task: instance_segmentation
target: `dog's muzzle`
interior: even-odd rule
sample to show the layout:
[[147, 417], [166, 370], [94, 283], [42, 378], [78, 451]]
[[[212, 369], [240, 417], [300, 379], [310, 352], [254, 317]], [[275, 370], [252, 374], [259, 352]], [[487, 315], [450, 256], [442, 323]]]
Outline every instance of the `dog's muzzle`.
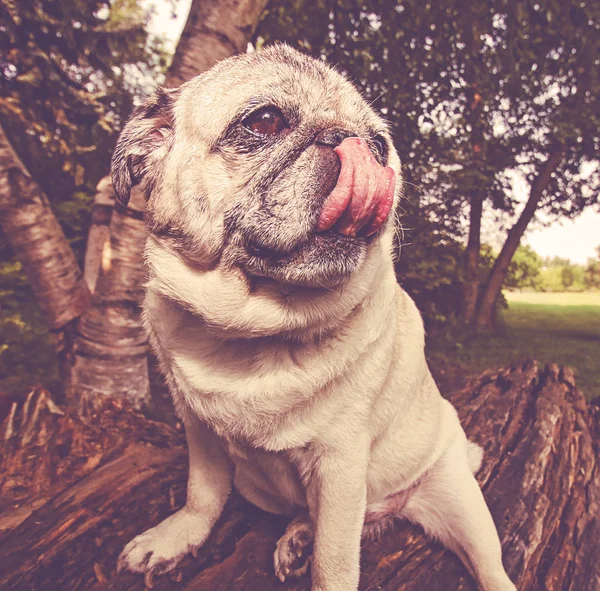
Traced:
[[386, 222], [393, 204], [396, 178], [392, 168], [384, 167], [377, 162], [367, 144], [362, 138], [351, 137], [346, 139], [334, 149], [341, 162], [341, 169], [336, 185], [325, 201], [316, 228], [317, 232], [322, 232], [331, 228], [346, 236], [369, 236], [380, 230]]

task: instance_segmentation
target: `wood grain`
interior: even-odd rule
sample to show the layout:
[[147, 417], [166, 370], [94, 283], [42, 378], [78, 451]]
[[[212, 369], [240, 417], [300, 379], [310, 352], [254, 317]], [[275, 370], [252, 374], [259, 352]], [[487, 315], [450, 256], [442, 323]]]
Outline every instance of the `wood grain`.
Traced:
[[[600, 587], [600, 481], [598, 465], [598, 415], [598, 405], [588, 406], [575, 386], [571, 372], [552, 366], [541, 369], [532, 361], [524, 361], [500, 371], [484, 373], [451, 397], [470, 437], [485, 447], [485, 460], [478, 476], [502, 539], [505, 565], [520, 591], [598, 591]], [[115, 573], [116, 559], [124, 544], [139, 532], [154, 525], [184, 503], [186, 456], [180, 433], [117, 405], [103, 410], [104, 426], [95, 432], [104, 445], [96, 467], [80, 472], [77, 481], [62, 480], [62, 490], [19, 524], [0, 536], [0, 589], [31, 591], [41, 589], [133, 591], [145, 589], [142, 576]], [[285, 529], [285, 520], [260, 512], [234, 494], [206, 545], [195, 556], [188, 556], [173, 573], [154, 577], [153, 588], [160, 591], [309, 591], [310, 577], [281, 584], [273, 575], [272, 555], [277, 538]], [[475, 585], [458, 559], [422, 534], [420, 529], [400, 520], [397, 527], [377, 540], [363, 545], [360, 591], [386, 590], [429, 591], [475, 591]], [[54, 490], [47, 474], [73, 465], [72, 451], [50, 462], [44, 453], [29, 461], [21, 449], [35, 450], [35, 437], [23, 446], [17, 412], [11, 436], [4, 442], [3, 477], [8, 458], [14, 479], [17, 460], [32, 474], [43, 466], [44, 481], [29, 498], [47, 498]], [[76, 416], [42, 413], [37, 414], [51, 440], [64, 440], [68, 431], [74, 440], [88, 440], [80, 434], [88, 429]], [[45, 441], [46, 454], [60, 454], [60, 447]], [[101, 435], [123, 425], [118, 435]]]

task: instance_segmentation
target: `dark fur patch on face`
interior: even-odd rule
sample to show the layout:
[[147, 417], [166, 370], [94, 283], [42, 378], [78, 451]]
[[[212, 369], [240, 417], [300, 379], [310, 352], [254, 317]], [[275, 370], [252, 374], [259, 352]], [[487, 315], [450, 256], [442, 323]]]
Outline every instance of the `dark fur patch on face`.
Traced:
[[[255, 179], [248, 191], [248, 202], [257, 205], [240, 217], [237, 226], [246, 246], [265, 252], [271, 250], [280, 254], [297, 249], [300, 244], [309, 241], [313, 234], [313, 229], [324, 201], [336, 185], [340, 170], [339, 159], [331, 148], [314, 148], [315, 153], [311, 163], [311, 175], [298, 176], [293, 165], [297, 163], [299, 157], [306, 152], [307, 145], [300, 145], [296, 151], [292, 152], [274, 167]], [[290, 207], [304, 211], [305, 229], [286, 227], [286, 217]], [[295, 235], [293, 240], [286, 240], [283, 234], [290, 234], [293, 230]]]
[[339, 285], [351, 275], [362, 263], [365, 253], [365, 248], [370, 239], [349, 237], [338, 234], [332, 230], [321, 234], [315, 235], [310, 242], [302, 245], [292, 252], [283, 254], [271, 253], [259, 250], [254, 256], [250, 255], [244, 263], [243, 267], [251, 276], [270, 277], [284, 284], [331, 288]]
[[147, 199], [158, 182], [162, 169], [159, 163], [172, 140], [174, 119], [173, 114], [173, 104], [179, 90], [168, 90], [159, 88], [153, 96], [134, 110], [118, 139], [111, 162], [111, 177], [116, 196], [123, 205], [127, 205], [132, 187], [141, 183]]

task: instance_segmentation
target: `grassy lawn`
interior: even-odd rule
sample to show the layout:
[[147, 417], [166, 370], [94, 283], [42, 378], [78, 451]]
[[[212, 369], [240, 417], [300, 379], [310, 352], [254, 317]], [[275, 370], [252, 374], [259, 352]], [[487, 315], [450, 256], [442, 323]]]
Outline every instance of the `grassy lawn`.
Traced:
[[457, 361], [471, 372], [478, 373], [486, 369], [504, 366], [516, 359], [531, 357], [543, 364], [550, 362], [572, 367], [575, 372], [577, 384], [589, 400], [600, 395], [600, 293], [504, 293], [510, 306], [504, 313], [505, 329], [501, 335], [470, 337], [458, 343], [429, 342], [429, 353], [434, 360], [437, 355], [445, 355], [448, 359]]

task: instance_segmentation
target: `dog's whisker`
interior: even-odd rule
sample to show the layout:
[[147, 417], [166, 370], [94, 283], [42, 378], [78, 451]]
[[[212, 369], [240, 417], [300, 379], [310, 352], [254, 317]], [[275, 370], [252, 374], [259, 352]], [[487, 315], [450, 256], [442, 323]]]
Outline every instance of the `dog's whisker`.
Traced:
[[402, 179], [401, 184], [411, 186], [417, 189], [418, 191], [423, 192], [424, 192], [424, 188], [422, 186], [414, 184], [414, 183]]

